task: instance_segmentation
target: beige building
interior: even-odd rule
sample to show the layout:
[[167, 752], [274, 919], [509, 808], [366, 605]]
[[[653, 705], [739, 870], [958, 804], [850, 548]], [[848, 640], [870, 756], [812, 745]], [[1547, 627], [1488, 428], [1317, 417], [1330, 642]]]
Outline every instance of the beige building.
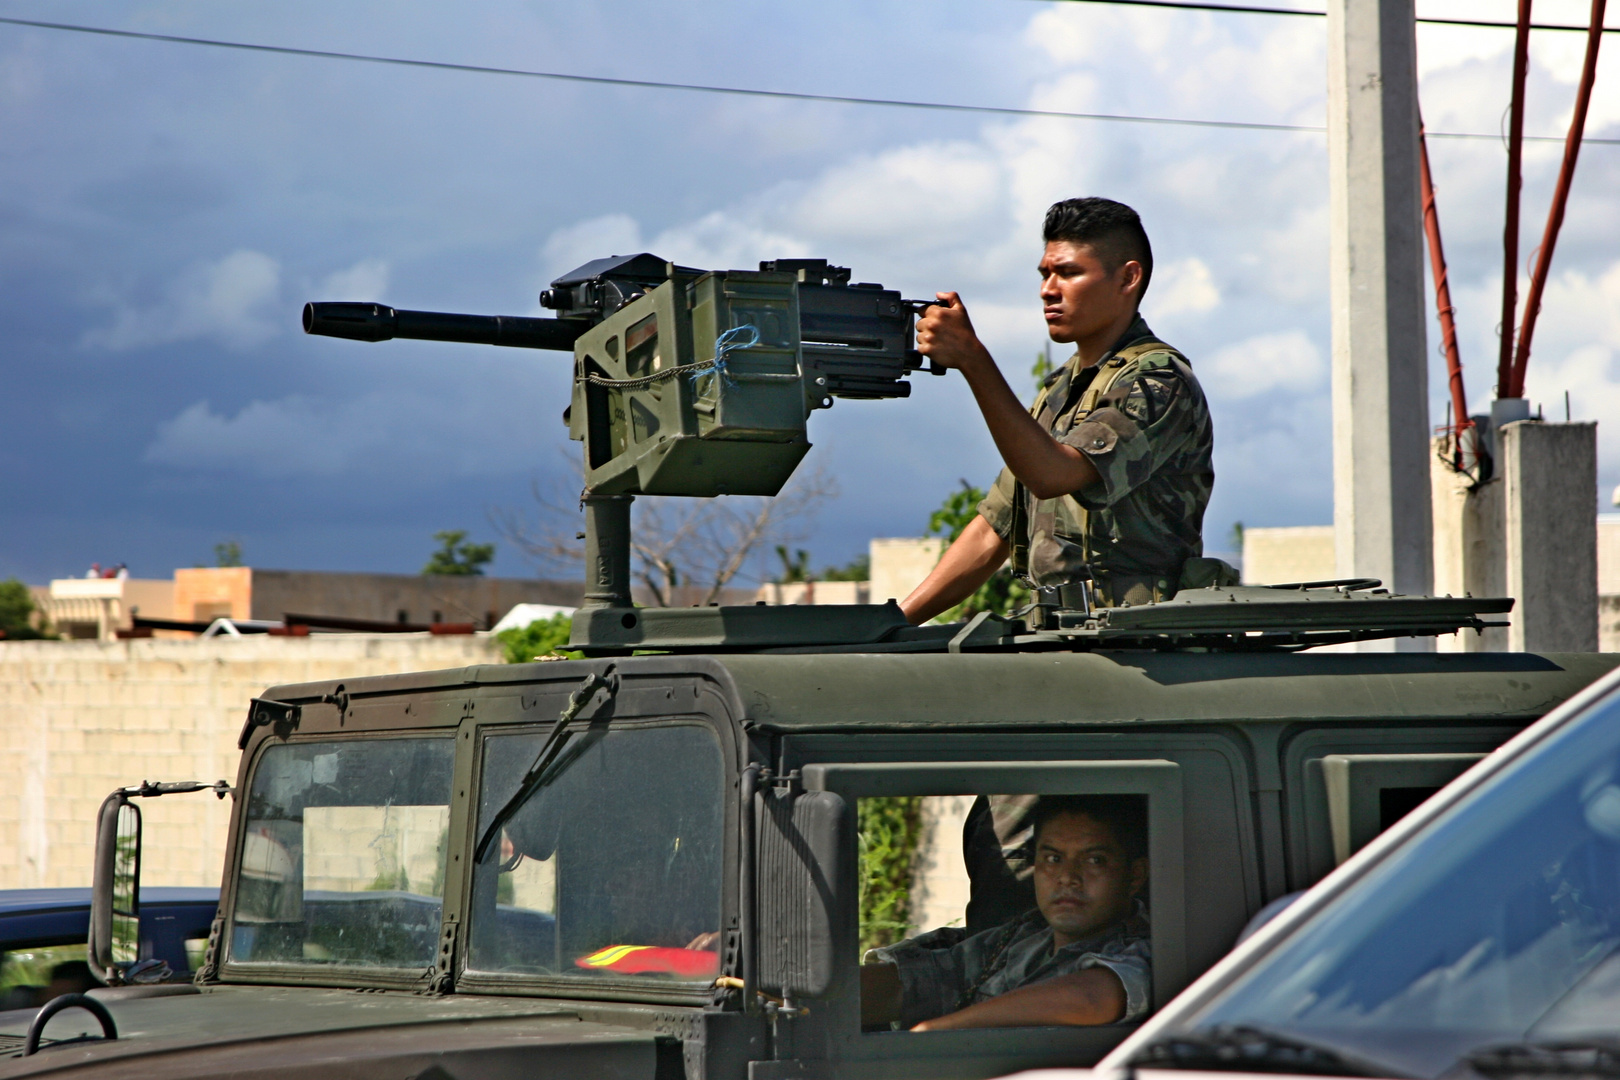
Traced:
[[788, 583], [765, 583], [753, 599], [769, 604], [848, 604], [885, 603], [888, 599], [902, 600], [922, 581], [938, 562], [946, 546], [945, 539], [938, 537], [874, 538], [869, 543], [870, 580], [866, 581], [819, 581]]
[[1323, 526], [1261, 527], [1245, 528], [1243, 533], [1242, 578], [1246, 584], [1276, 584], [1328, 580], [1337, 577], [1333, 526]]
[[[1270, 584], [1331, 579], [1337, 576], [1332, 525], [1281, 527], [1253, 527], [1244, 530], [1243, 579], [1247, 584]], [[1620, 651], [1620, 512], [1596, 515], [1599, 624], [1599, 648], [1603, 651]], [[1460, 557], [1436, 560], [1436, 593], [1453, 594], [1463, 591], [1460, 582], [1450, 580], [1445, 571], [1460, 564]], [[1451, 636], [1438, 639], [1439, 651], [1452, 651], [1462, 643]], [[1437, 545], [1460, 540], [1437, 534]]]
[[[500, 646], [488, 635], [437, 636], [417, 633], [163, 640], [9, 642], [0, 647], [0, 775], [8, 780], [0, 800], [0, 889], [89, 885], [96, 810], [110, 790], [142, 781], [237, 779], [237, 741], [250, 699], [275, 684], [459, 667], [500, 661]], [[215, 885], [220, 878], [229, 807], [206, 792], [144, 800], [143, 880], [154, 885]]]
[[112, 641], [120, 630], [128, 631], [136, 614], [146, 618], [205, 623], [221, 618], [280, 621], [287, 613], [396, 624], [468, 623], [485, 630], [518, 603], [576, 607], [582, 598], [582, 585], [575, 582], [444, 575], [414, 575], [275, 570], [230, 567], [177, 569], [172, 581], [137, 579], [57, 579], [39, 600], [49, 623], [67, 638]]
[[43, 596], [35, 596], [48, 622], [57, 632], [70, 639], [112, 640], [117, 630], [129, 628], [135, 613], [151, 618], [173, 619], [174, 584], [170, 581], [127, 578], [71, 578], [52, 581]]

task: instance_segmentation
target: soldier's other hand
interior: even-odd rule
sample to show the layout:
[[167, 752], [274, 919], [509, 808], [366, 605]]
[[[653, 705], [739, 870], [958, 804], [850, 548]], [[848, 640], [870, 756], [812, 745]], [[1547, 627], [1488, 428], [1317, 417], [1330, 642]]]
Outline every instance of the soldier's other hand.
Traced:
[[916, 323], [917, 350], [943, 367], [961, 369], [989, 360], [989, 354], [977, 337], [964, 304], [956, 292], [941, 292], [936, 294], [939, 304], [927, 307]]

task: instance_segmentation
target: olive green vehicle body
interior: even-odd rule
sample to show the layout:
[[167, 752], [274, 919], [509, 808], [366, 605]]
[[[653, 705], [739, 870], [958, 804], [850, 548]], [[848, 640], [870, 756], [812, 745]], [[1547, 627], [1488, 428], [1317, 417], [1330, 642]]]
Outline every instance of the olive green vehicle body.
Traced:
[[[1156, 998], [1162, 1002], [1227, 952], [1247, 920], [1269, 901], [1320, 879], [1383, 787], [1433, 786], [1613, 668], [1620, 657], [1605, 655], [1362, 653], [1309, 654], [1123, 650], [976, 653], [818, 652], [641, 656], [494, 666], [272, 688], [264, 699], [299, 707], [273, 723], [246, 727], [218, 918], [197, 984], [98, 990], [118, 1025], [118, 1040], [63, 1041], [77, 1030], [97, 1030], [82, 1012], [62, 1013], [36, 1056], [17, 1056], [31, 1013], [0, 1015], [0, 1076], [193, 1077], [237, 1076], [452, 1077], [576, 1076], [706, 1080], [982, 1078], [1040, 1066], [1092, 1064], [1129, 1033], [1127, 1026], [920, 1033], [859, 1031], [854, 798], [877, 794], [969, 794], [1005, 791], [1130, 791], [1149, 796]], [[748, 932], [764, 943], [821, 932], [827, 949], [795, 975], [794, 1014], [745, 1008], [741, 992], [694, 983], [492, 975], [467, 969], [482, 745], [504, 731], [551, 728], [583, 681], [612, 667], [617, 692], [589, 700], [574, 723], [629, 728], [675, 719], [712, 727], [724, 758], [721, 975], [741, 976]], [[455, 740], [439, 956], [427, 970], [407, 972], [234, 963], [226, 947], [238, 894], [248, 791], [265, 750], [290, 744], [394, 738], [411, 733]], [[845, 813], [796, 851], [819, 886], [800, 898], [773, 894], [765, 815], [744, 819], [741, 798], [762, 768], [761, 794], [829, 793], [846, 801]], [[781, 994], [763, 958], [754, 972], [764, 993]]]

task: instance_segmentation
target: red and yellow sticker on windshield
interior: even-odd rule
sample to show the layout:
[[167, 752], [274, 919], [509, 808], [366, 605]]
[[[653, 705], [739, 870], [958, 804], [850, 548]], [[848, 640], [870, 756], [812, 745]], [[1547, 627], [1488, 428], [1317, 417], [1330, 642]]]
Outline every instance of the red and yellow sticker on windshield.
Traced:
[[627, 945], [611, 945], [576, 960], [576, 966], [589, 969], [609, 970], [626, 974], [666, 974], [684, 978], [705, 978], [714, 976], [718, 971], [718, 954], [713, 951], [679, 948]]

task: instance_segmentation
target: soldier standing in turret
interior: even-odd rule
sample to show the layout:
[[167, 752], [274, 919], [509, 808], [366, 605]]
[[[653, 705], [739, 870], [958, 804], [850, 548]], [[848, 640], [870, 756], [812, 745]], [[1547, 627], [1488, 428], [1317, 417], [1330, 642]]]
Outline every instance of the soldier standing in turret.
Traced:
[[[1155, 336], [1137, 310], [1153, 272], [1151, 245], [1137, 213], [1126, 205], [1099, 197], [1056, 202], [1045, 215], [1040, 294], [1050, 338], [1077, 347], [1073, 357], [1048, 377], [1027, 413], [975, 332], [957, 293], [942, 293], [917, 324], [918, 349], [938, 363], [963, 372], [1006, 465], [976, 517], [901, 606], [912, 623], [921, 624], [969, 597], [1010, 557], [1014, 572], [1066, 608], [1082, 607], [1079, 590], [1092, 583], [1091, 602], [1104, 607], [1148, 603], [1171, 597], [1179, 588], [1237, 583], [1226, 564], [1202, 558], [1202, 519], [1213, 487], [1212, 426], [1204, 394], [1185, 356]], [[1035, 905], [1027, 852], [1031, 798], [978, 798], [964, 827], [964, 853], [971, 876], [968, 933], [1003, 924]]]
[[1212, 488], [1212, 426], [1204, 395], [1185, 356], [1156, 337], [1136, 310], [1153, 272], [1150, 242], [1134, 209], [1103, 197], [1056, 202], [1045, 215], [1040, 294], [1050, 338], [1077, 347], [1074, 356], [1049, 376], [1027, 412], [976, 335], [959, 295], [948, 291], [919, 319], [916, 332], [918, 351], [965, 376], [1006, 465], [973, 521], [901, 606], [911, 622], [920, 624], [966, 599], [1010, 557], [1014, 572], [1042, 590], [1056, 590], [1062, 607], [1079, 607], [1081, 582], [1093, 580], [1092, 602], [1100, 606], [1134, 605], [1168, 598], [1183, 586], [1217, 584], [1221, 565], [1202, 559], [1202, 520]]

